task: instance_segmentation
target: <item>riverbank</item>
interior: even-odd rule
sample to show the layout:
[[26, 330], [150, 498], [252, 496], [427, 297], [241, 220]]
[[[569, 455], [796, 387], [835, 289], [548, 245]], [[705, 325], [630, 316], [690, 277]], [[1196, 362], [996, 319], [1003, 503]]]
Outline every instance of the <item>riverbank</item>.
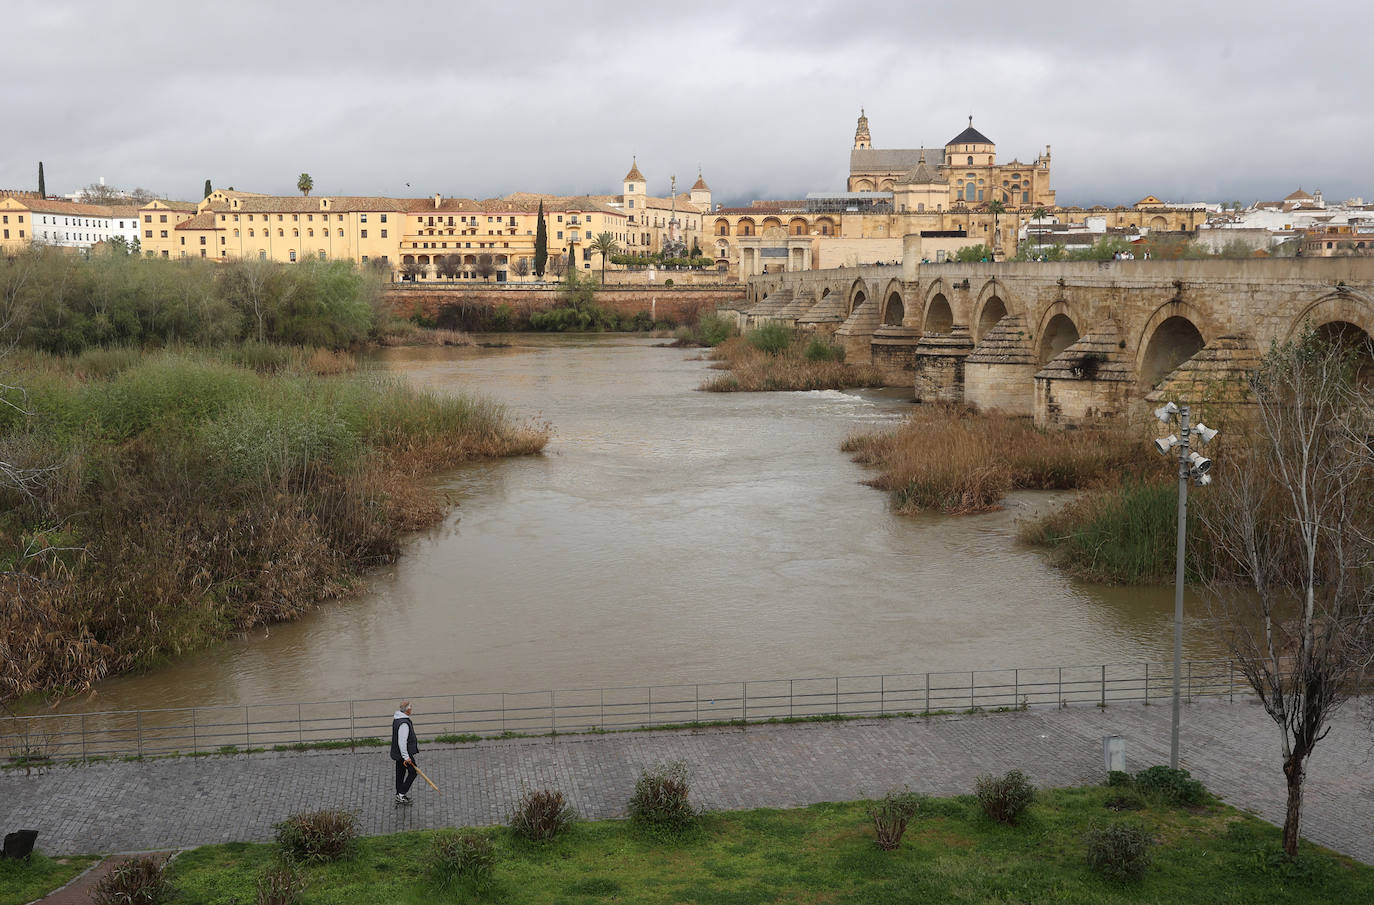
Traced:
[[350, 369], [336, 354], [254, 346], [172, 351], [93, 350], [70, 359], [27, 354], [7, 360], [5, 406], [0, 408], [0, 462], [10, 463], [11, 477], [0, 490], [0, 642], [4, 649], [0, 698], [85, 689], [101, 678], [153, 666], [258, 625], [296, 618], [316, 605], [351, 592], [366, 571], [397, 556], [403, 534], [439, 520], [447, 506], [423, 488], [423, 477], [473, 459], [534, 454], [550, 438], [547, 424], [516, 424], [501, 407], [482, 399], [426, 393], [368, 375], [315, 376]]

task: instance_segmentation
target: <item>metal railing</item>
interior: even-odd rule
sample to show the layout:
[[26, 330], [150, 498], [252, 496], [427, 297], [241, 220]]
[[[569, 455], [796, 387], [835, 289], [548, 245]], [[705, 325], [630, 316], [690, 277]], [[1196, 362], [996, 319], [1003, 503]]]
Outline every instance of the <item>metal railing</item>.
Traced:
[[[1172, 670], [1162, 663], [1136, 663], [899, 674], [423, 696], [412, 699], [417, 734], [426, 739], [461, 741], [527, 735], [617, 731], [715, 723], [752, 723], [781, 720], [922, 715], [967, 711], [1165, 702], [1172, 694]], [[338, 701], [25, 715], [0, 719], [0, 752], [11, 765], [153, 756], [248, 752], [311, 747], [371, 745], [388, 742], [395, 698]], [[1186, 661], [1182, 687], [1186, 700], [1249, 694], [1250, 689], [1234, 660]]]

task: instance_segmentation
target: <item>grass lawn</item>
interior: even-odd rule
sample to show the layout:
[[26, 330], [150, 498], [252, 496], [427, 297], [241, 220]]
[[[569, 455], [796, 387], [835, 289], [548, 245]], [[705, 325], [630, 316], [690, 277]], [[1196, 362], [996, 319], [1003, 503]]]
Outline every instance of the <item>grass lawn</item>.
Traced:
[[[340, 863], [303, 868], [308, 884], [301, 903], [427, 903], [437, 901], [486, 901], [506, 903], [693, 903], [723, 905], [775, 902], [818, 903], [928, 902], [937, 903], [1207, 903], [1211, 905], [1374, 901], [1374, 868], [1308, 845], [1293, 862], [1280, 855], [1277, 828], [1219, 803], [1189, 810], [1150, 803], [1140, 810], [1116, 812], [1107, 803], [1122, 792], [1105, 786], [1039, 792], [1026, 818], [1017, 828], [995, 824], [983, 816], [972, 796], [925, 801], [897, 851], [878, 850], [865, 802], [824, 804], [798, 809], [710, 813], [690, 837], [672, 842], [655, 841], [626, 821], [587, 822], [543, 847], [517, 841], [502, 827], [487, 830], [498, 851], [494, 885], [483, 893], [463, 888], [443, 890], [429, 877], [432, 832], [413, 832], [362, 839], [354, 856]], [[276, 860], [276, 847], [267, 843], [206, 846], [181, 855], [170, 869], [181, 900], [208, 905], [253, 902], [256, 877]], [[1122, 885], [1099, 878], [1086, 864], [1084, 834], [1093, 823], [1134, 820], [1159, 839], [1152, 867], [1140, 883]]]
[[23, 905], [65, 884], [98, 860], [96, 856], [76, 856], [51, 859], [36, 853], [28, 861], [0, 860], [0, 905]]

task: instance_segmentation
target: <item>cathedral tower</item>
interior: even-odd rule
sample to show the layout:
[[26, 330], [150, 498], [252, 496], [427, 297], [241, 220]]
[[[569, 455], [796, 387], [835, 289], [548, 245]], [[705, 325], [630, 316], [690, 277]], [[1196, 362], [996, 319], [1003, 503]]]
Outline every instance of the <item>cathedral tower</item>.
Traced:
[[872, 146], [868, 119], [865, 114], [863, 108], [861, 108], [861, 113], [858, 119], [855, 137], [854, 149], [870, 149]]

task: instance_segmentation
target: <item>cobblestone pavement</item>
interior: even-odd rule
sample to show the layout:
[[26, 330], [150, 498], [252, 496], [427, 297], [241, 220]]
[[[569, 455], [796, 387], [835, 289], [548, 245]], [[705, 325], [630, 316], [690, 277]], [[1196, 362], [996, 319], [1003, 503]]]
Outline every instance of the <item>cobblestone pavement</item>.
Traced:
[[[978, 775], [1020, 768], [1039, 786], [1066, 786], [1103, 780], [1101, 738], [1112, 733], [1125, 738], [1128, 770], [1168, 761], [1170, 707], [1126, 705], [947, 717], [876, 720], [486, 741], [471, 745], [424, 745], [417, 762], [443, 791], [438, 794], [417, 780], [409, 808], [392, 804], [393, 768], [385, 749], [179, 758], [52, 768], [29, 775], [13, 770], [0, 776], [0, 827], [39, 829], [39, 849], [49, 854], [166, 849], [230, 841], [271, 839], [274, 823], [293, 813], [329, 807], [355, 809], [367, 835], [419, 828], [504, 823], [523, 788], [559, 788], [583, 816], [591, 819], [620, 817], [643, 767], [682, 759], [692, 769], [694, 802], [710, 810], [797, 806], [822, 801], [876, 797], [903, 785], [934, 796], [969, 792]], [[1256, 703], [1194, 703], [1183, 711], [1183, 765], [1226, 801], [1279, 823], [1285, 801], [1277, 730]], [[1357, 712], [1346, 710], [1311, 759], [1303, 824], [1306, 838], [1374, 864], [1374, 759], [1369, 735]]]

